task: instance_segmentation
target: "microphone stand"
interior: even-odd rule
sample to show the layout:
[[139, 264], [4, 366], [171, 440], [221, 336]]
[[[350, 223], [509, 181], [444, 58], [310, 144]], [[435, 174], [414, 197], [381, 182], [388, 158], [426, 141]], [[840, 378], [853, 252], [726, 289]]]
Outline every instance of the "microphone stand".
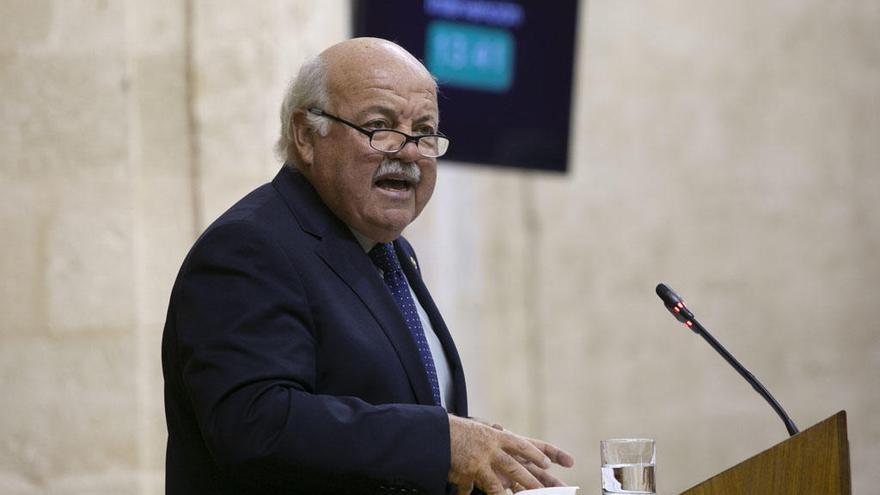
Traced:
[[781, 406], [765, 387], [761, 384], [759, 380], [751, 373], [710, 334], [696, 319], [689, 320], [692, 324], [685, 325], [699, 335], [709, 343], [753, 388], [758, 393], [767, 401], [783, 422], [790, 436], [800, 433], [797, 427]]
[[656, 292], [663, 302], [665, 306], [675, 318], [704, 339], [751, 385], [753, 389], [757, 392], [767, 401], [783, 422], [790, 436], [795, 436], [799, 431], [797, 427], [781, 406], [763, 385], [731, 354], [697, 321], [694, 315], [685, 305], [680, 296], [667, 286], [661, 283], [656, 288]]

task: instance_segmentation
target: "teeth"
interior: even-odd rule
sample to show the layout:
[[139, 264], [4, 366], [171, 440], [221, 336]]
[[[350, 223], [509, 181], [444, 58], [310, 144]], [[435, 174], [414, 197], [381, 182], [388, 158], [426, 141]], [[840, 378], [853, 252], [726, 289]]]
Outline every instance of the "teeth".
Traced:
[[400, 190], [405, 190], [409, 188], [409, 182], [399, 179], [386, 178], [376, 181], [376, 185], [380, 187], [385, 189]]

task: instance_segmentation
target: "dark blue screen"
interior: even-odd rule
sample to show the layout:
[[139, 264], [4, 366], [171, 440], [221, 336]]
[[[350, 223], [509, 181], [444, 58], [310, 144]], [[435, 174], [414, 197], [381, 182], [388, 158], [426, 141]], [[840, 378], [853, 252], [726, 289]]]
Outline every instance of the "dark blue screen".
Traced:
[[454, 161], [552, 171], [567, 171], [577, 10], [577, 0], [515, 0], [505, 1], [461, 0], [356, 0], [354, 4], [354, 32], [356, 36], [375, 36], [395, 41], [422, 60], [440, 83], [441, 130], [451, 138], [450, 150], [444, 158]]

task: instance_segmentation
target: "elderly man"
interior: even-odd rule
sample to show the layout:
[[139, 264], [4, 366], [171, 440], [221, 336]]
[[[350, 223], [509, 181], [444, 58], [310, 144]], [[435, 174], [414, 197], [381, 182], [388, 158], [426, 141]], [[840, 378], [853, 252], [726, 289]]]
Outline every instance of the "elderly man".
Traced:
[[283, 103], [280, 149], [287, 161], [273, 181], [245, 196], [206, 230], [184, 261], [171, 295], [162, 348], [168, 432], [166, 488], [168, 494], [267, 493], [468, 493], [475, 487], [489, 493], [559, 484], [546, 470], [552, 462], [570, 467], [572, 458], [554, 446], [468, 419], [463, 367], [449, 333], [420, 276], [416, 255], [400, 232], [419, 215], [433, 193], [439, 156], [443, 155], [450, 141], [438, 131], [437, 87], [425, 67], [402, 48], [384, 40], [365, 38], [340, 42], [303, 66]]

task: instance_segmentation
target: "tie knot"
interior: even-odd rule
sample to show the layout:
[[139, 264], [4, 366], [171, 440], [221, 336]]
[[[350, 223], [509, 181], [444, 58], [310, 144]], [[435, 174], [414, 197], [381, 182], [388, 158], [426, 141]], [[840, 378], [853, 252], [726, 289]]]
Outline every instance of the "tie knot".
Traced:
[[394, 272], [400, 270], [400, 265], [394, 247], [392, 243], [378, 243], [369, 252], [369, 256], [376, 266], [386, 273]]

